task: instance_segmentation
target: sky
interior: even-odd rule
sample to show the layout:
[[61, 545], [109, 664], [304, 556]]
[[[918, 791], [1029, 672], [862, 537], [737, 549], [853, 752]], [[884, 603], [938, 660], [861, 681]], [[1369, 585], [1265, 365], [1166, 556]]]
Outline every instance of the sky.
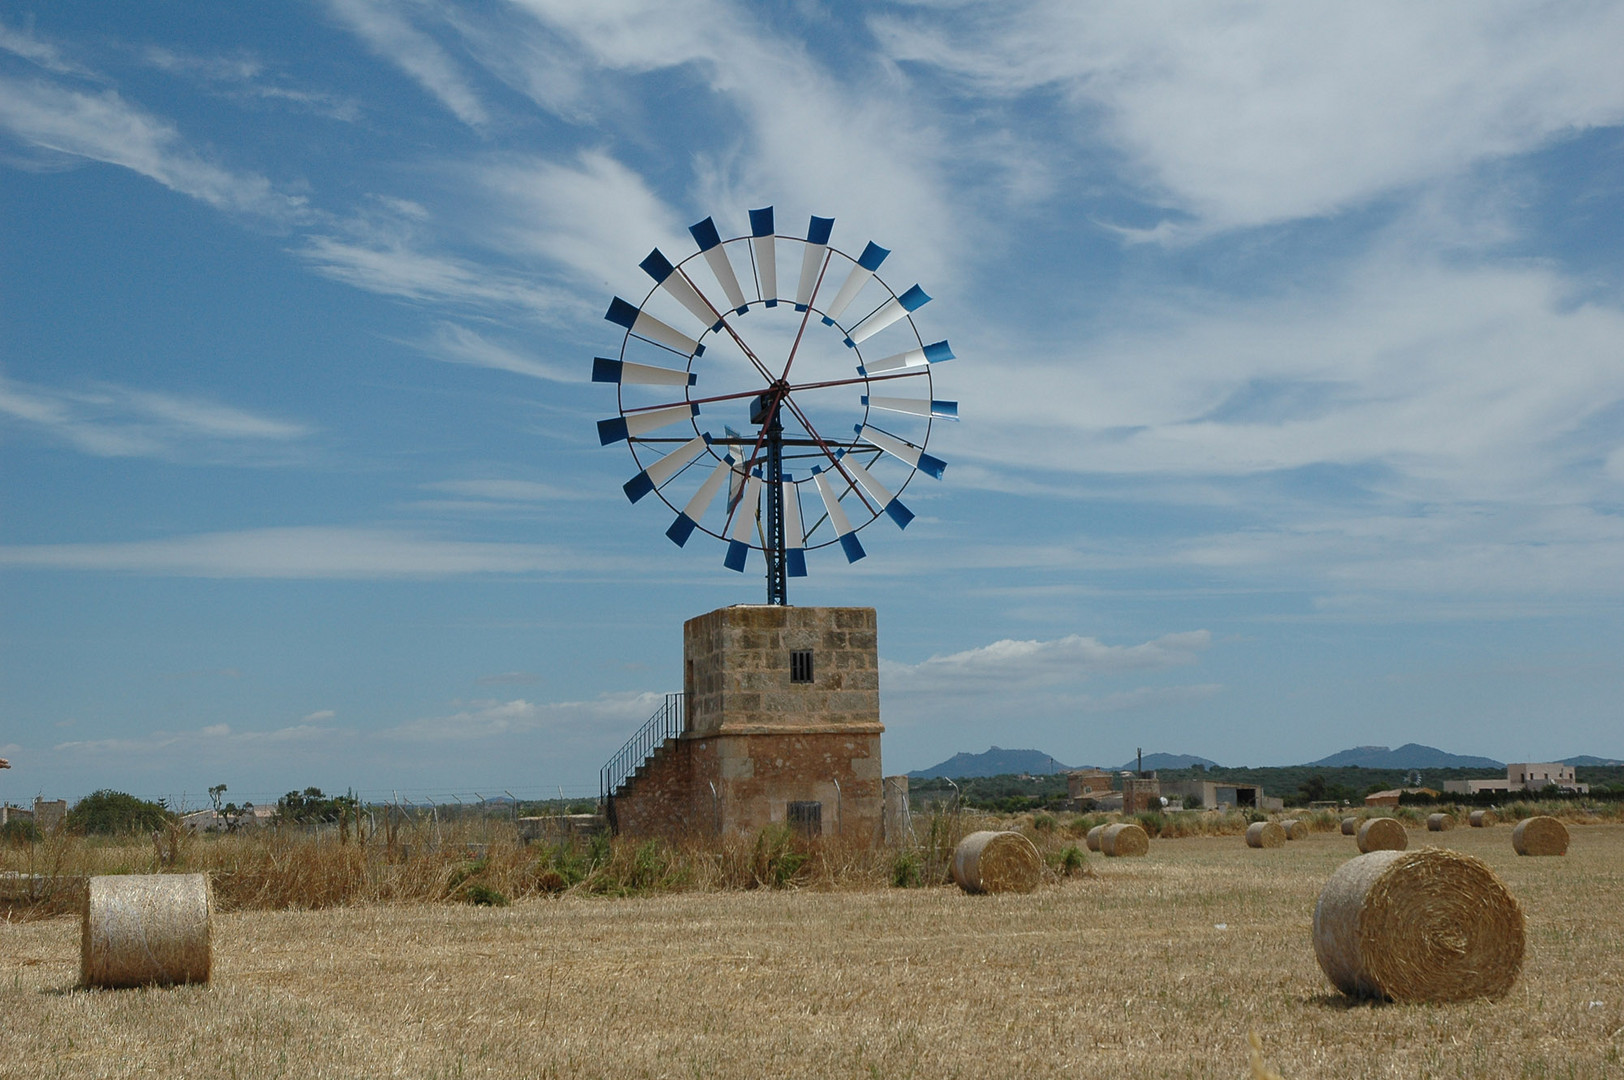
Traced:
[[621, 493], [637, 469], [624, 444], [600, 445], [597, 422], [620, 415], [616, 386], [591, 381], [594, 356], [619, 357], [624, 331], [603, 316], [616, 295], [639, 305], [654, 284], [638, 265], [656, 247], [677, 263], [699, 252], [688, 226], [712, 217], [723, 240], [750, 234], [748, 210], [774, 206], [783, 294], [811, 216], [834, 218], [831, 245], [849, 259], [876, 242], [893, 292], [918, 282], [932, 299], [911, 317], [922, 341], [949, 340], [955, 358], [931, 366], [933, 396], [959, 404], [928, 436], [946, 472], [909, 481], [905, 531], [883, 516], [857, 533], [868, 557], [848, 565], [837, 546], [811, 550], [790, 602], [877, 609], [886, 772], [903, 772], [993, 745], [1036, 748], [1070, 765], [1118, 765], [1141, 747], [1241, 765], [1294, 765], [1354, 745], [1419, 743], [1512, 761], [1624, 752], [1624, 180], [1624, 5], [1609, 3], [1120, 4], [669, 0], [308, 0], [276, 5], [0, 0], [0, 757], [0, 799], [73, 798], [102, 787], [191, 801], [212, 784], [261, 800], [308, 786], [419, 798], [596, 794], [598, 768], [680, 684], [682, 621], [765, 595], [758, 552], [739, 575], [713, 536], [672, 545], [667, 507]]

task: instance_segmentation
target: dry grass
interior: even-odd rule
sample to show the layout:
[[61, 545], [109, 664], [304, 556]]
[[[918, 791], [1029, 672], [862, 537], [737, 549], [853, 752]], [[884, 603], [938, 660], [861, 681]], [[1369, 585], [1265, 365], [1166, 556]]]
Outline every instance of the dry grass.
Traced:
[[310, 911], [241, 910], [217, 916], [214, 983], [166, 990], [76, 991], [78, 922], [64, 918], [0, 923], [0, 1077], [224, 1076], [863, 1077], [1243, 1076], [1249, 1070], [1249, 1030], [1263, 1036], [1262, 1060], [1286, 1078], [1609, 1077], [1624, 1071], [1624, 826], [1577, 827], [1565, 859], [1518, 859], [1504, 829], [1417, 835], [1482, 858], [1503, 878], [1529, 917], [1525, 974], [1504, 999], [1438, 1006], [1355, 1004], [1329, 988], [1314, 959], [1309, 924], [1323, 882], [1355, 850], [1352, 839], [1327, 830], [1278, 850], [1248, 851], [1231, 836], [1157, 843], [1139, 860], [1091, 860], [1092, 875], [1053, 881], [1030, 895], [968, 896], [951, 887], [690, 891], [612, 900], [578, 891], [493, 909], [441, 903], [361, 904]]

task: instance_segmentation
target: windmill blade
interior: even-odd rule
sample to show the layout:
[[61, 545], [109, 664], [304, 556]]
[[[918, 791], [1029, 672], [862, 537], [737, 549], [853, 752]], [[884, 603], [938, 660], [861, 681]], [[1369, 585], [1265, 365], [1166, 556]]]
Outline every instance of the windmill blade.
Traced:
[[680, 547], [685, 544], [721, 488], [729, 473], [733, 472], [735, 463], [730, 453], [723, 457], [712, 470], [666, 532], [667, 536]]
[[797, 312], [805, 311], [812, 302], [814, 293], [827, 253], [827, 247], [835, 219], [812, 216], [810, 222], [804, 250], [801, 271], [795, 299], [795, 308]]
[[870, 241], [837, 293], [833, 302], [825, 309], [823, 322], [827, 325], [833, 325], [865, 285], [873, 278], [874, 274], [890, 252]]
[[759, 512], [759, 502], [763, 481], [753, 474], [746, 482], [743, 495], [735, 512], [728, 551], [724, 561], [724, 566], [737, 572], [743, 572], [750, 547], [749, 540], [756, 526]]
[[624, 327], [632, 333], [682, 354], [696, 356], [703, 354], [704, 348], [697, 340], [681, 333], [660, 320], [643, 312], [635, 306], [617, 296], [613, 299], [605, 318], [613, 323]]
[[708, 217], [702, 221], [690, 227], [690, 231], [711, 270], [736, 313], [743, 315], [747, 310], [746, 301], [712, 218]]
[[690, 386], [697, 383], [697, 374], [688, 371], [622, 361], [603, 357], [595, 357], [592, 378], [593, 382], [629, 384]]
[[934, 418], [958, 420], [957, 402], [944, 400], [927, 400], [906, 398], [863, 395], [860, 400], [863, 405], [872, 408]]
[[756, 264], [761, 296], [768, 308], [776, 307], [778, 301], [773, 207], [769, 206], [761, 209], [749, 211], [752, 236], [751, 242]]
[[650, 492], [662, 486], [702, 453], [711, 440], [708, 434], [702, 434], [678, 447], [643, 470], [622, 486], [630, 502], [635, 503]]
[[846, 338], [847, 347], [853, 347], [921, 307], [932, 299], [916, 284], [900, 296], [888, 300], [866, 318]]
[[657, 247], [639, 264], [641, 268], [697, 319], [703, 325], [714, 331], [721, 327], [720, 313], [669, 260]]
[[680, 422], [685, 421], [698, 414], [699, 408], [697, 404], [688, 403], [636, 412], [597, 422], [601, 446], [640, 435]]
[[817, 467], [813, 467], [813, 479], [818, 489], [831, 525], [835, 532], [849, 563], [853, 563], [866, 555], [853, 530], [851, 524], [829, 482], [827, 476]]
[[867, 363], [858, 368], [859, 374], [870, 375], [903, 368], [918, 367], [954, 359], [954, 356], [946, 340], [938, 342], [908, 350], [879, 360]]
[[878, 502], [882, 504], [884, 511], [897, 525], [900, 529], [905, 529], [915, 515], [882, 484], [874, 478], [870, 472], [851, 455], [838, 454], [842, 467], [849, 474]]
[[799, 487], [789, 475], [785, 474], [782, 491], [785, 552], [787, 577], [806, 577], [805, 550], [805, 540], [799, 502]]
[[941, 479], [945, 470], [945, 461], [925, 452], [919, 447], [871, 425], [857, 425], [856, 430], [859, 439], [887, 453], [908, 465], [926, 473], [936, 479]]

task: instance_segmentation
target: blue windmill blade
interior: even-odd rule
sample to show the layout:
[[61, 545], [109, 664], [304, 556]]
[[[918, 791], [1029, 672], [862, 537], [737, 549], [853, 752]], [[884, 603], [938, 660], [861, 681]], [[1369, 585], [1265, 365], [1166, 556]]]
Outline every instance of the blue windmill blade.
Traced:
[[946, 467], [945, 461], [927, 453], [919, 447], [872, 425], [855, 425], [858, 438], [912, 467], [924, 472], [936, 479], [941, 479]]
[[694, 286], [690, 280], [669, 261], [657, 247], [639, 265], [662, 288], [685, 308], [703, 325], [716, 331], [721, 325], [721, 312]]
[[735, 470], [735, 462], [729, 454], [719, 461], [706, 478], [667, 531], [667, 536], [680, 547], [684, 545], [726, 481], [729, 474]]
[[777, 307], [777, 273], [773, 207], [769, 206], [761, 209], [749, 211], [752, 238], [751, 243], [756, 265], [760, 296], [768, 308]]
[[743, 314], [747, 311], [746, 301], [736, 275], [712, 218], [708, 217], [702, 221], [690, 227], [690, 232], [717, 281], [736, 313]]
[[841, 316], [852, 301], [873, 276], [890, 252], [870, 241], [861, 256], [852, 267], [833, 300], [824, 311], [824, 324], [830, 325]]
[[751, 545], [750, 541], [758, 521], [760, 495], [763, 483], [759, 476], [752, 475], [746, 481], [742, 495], [735, 510], [728, 551], [724, 561], [726, 567], [737, 572], [743, 572]]
[[854, 563], [866, 555], [849, 520], [824, 472], [814, 467], [813, 479], [821, 497], [830, 523], [835, 532], [843, 551], [849, 563]]
[[799, 501], [799, 487], [789, 474], [785, 474], [782, 488], [785, 553], [787, 577], [806, 577], [804, 529]]
[[839, 459], [844, 470], [877, 502], [881, 504], [884, 511], [900, 529], [905, 529], [915, 516], [908, 508], [869, 472], [853, 455], [838, 454]]
[[865, 407], [938, 419], [958, 420], [957, 402], [939, 399], [918, 399], [889, 396], [873, 396], [863, 395], [860, 400]]
[[703, 452], [710, 442], [710, 435], [702, 433], [664, 456], [643, 470], [622, 486], [630, 502], [635, 503], [649, 493], [663, 486]]
[[805, 311], [814, 301], [814, 297], [827, 255], [834, 219], [811, 216], [803, 253], [801, 271], [795, 299], [795, 308], [797, 312]]
[[626, 328], [633, 334], [684, 355], [693, 356], [703, 355], [704, 347], [697, 340], [676, 330], [657, 318], [642, 311], [635, 306], [617, 296], [613, 300], [605, 316], [606, 320]]
[[875, 375], [893, 371], [924, 370], [927, 365], [955, 359], [947, 341], [943, 340], [911, 349], [874, 361], [866, 362], [858, 371], [865, 375]]
[[869, 315], [851, 331], [846, 340], [848, 346], [853, 347], [920, 308], [932, 299], [916, 284], [900, 296], [891, 298]]
[[593, 382], [624, 384], [689, 386], [697, 383], [697, 374], [683, 369], [675, 369], [624, 361], [603, 357], [595, 357], [592, 378]]

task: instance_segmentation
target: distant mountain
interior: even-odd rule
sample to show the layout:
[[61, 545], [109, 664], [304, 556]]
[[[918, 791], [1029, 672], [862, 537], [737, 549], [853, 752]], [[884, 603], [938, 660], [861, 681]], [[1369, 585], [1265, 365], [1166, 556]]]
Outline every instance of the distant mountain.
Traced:
[[907, 773], [908, 777], [919, 778], [947, 777], [951, 778], [996, 776], [1010, 774], [1049, 774], [1068, 771], [1071, 767], [1059, 763], [1051, 755], [1032, 749], [1003, 749], [992, 745], [987, 752], [979, 754], [959, 753], [937, 765]]
[[1581, 755], [1560, 760], [1562, 764], [1578, 767], [1617, 766], [1624, 765], [1624, 761], [1598, 757], [1590, 755]]
[[1503, 770], [1505, 763], [1483, 757], [1451, 754], [1436, 748], [1410, 743], [1393, 750], [1383, 746], [1362, 746], [1345, 750], [1307, 764], [1322, 767], [1357, 767], [1391, 769], [1475, 768]]
[[[1198, 765], [1204, 767], [1218, 767], [1218, 763], [1195, 755], [1155, 753], [1144, 755], [1143, 766], [1146, 771], [1188, 768]], [[1139, 767], [1138, 758], [1116, 767], [1114, 771], [1134, 771]]]

